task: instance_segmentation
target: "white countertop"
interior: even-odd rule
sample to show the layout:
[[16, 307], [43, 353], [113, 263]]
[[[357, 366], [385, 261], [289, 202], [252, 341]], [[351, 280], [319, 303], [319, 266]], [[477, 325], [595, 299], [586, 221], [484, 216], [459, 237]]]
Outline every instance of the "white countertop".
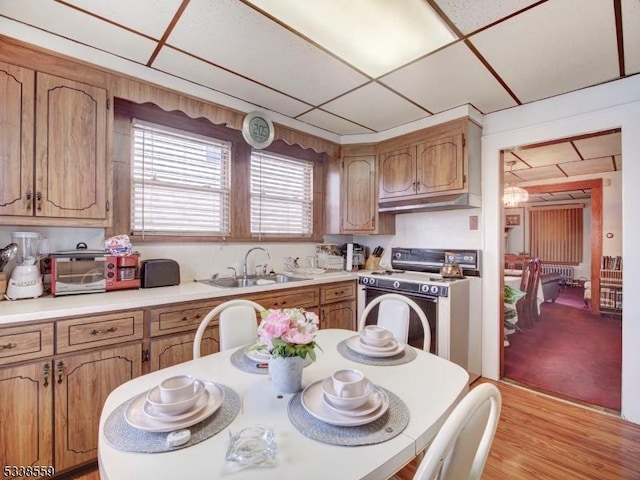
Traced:
[[210, 299], [218, 297], [272, 291], [356, 279], [358, 273], [341, 271], [314, 275], [305, 275], [306, 280], [248, 287], [229, 288], [215, 287], [194, 281], [186, 282], [176, 286], [126, 290], [55, 297], [48, 295], [35, 299], [5, 300], [0, 303], [0, 326], [24, 322], [46, 320], [64, 316], [86, 315], [105, 312], [175, 303]]

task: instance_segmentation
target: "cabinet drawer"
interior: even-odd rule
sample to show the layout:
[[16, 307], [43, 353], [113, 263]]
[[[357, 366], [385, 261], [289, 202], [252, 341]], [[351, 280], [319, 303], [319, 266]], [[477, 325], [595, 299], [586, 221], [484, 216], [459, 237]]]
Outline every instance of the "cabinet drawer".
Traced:
[[53, 334], [53, 323], [46, 324], [29, 325], [5, 328], [0, 329], [0, 365], [24, 361], [53, 355], [54, 351]]
[[[206, 315], [214, 308], [223, 302], [222, 300], [214, 302], [181, 304], [158, 308], [151, 309], [151, 336], [155, 336], [196, 330]], [[210, 325], [216, 324], [218, 320], [213, 320]]]
[[319, 289], [316, 287], [301, 288], [282, 290], [279, 291], [275, 290], [267, 294], [258, 296], [246, 297], [258, 303], [266, 309], [279, 308], [306, 308], [317, 307], [319, 302]]
[[321, 303], [323, 304], [337, 301], [355, 299], [356, 293], [356, 285], [354, 281], [345, 282], [321, 287]]
[[143, 339], [143, 320], [144, 316], [142, 311], [133, 311], [131, 312], [122, 312], [113, 314], [97, 315], [58, 321], [56, 325], [57, 339], [57, 353], [63, 353]]

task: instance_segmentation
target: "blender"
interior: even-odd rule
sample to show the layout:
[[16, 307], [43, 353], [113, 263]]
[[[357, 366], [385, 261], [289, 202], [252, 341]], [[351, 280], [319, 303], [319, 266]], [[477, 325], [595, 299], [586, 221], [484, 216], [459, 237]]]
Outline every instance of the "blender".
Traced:
[[12, 242], [18, 245], [16, 259], [17, 263], [11, 275], [6, 294], [7, 298], [11, 300], [26, 298], [37, 298], [43, 294], [43, 287], [42, 276], [39, 267], [39, 260], [45, 257], [49, 254], [48, 249], [48, 241], [38, 233], [32, 232], [12, 232]]

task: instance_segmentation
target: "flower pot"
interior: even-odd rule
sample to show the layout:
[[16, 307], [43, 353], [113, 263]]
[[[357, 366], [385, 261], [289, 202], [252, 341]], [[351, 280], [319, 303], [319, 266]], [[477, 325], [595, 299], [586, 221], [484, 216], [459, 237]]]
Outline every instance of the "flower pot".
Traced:
[[274, 390], [279, 393], [294, 393], [302, 389], [302, 374], [304, 362], [304, 358], [297, 356], [292, 357], [281, 357], [271, 358], [269, 362], [269, 373]]

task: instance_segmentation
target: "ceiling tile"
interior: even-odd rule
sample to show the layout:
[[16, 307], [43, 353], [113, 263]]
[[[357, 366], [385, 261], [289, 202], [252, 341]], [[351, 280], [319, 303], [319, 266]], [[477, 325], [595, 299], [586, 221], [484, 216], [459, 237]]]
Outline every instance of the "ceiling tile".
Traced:
[[182, 0], [146, 0], [124, 1], [102, 0], [65, 0], [65, 3], [70, 4], [116, 23], [150, 36], [157, 40], [161, 39], [181, 4]]
[[323, 106], [323, 109], [377, 131], [386, 130], [428, 116], [426, 112], [377, 83], [370, 83], [330, 102]]
[[591, 174], [614, 171], [614, 160], [610, 157], [602, 157], [604, 158], [593, 159], [576, 162], [566, 163], [561, 165], [560, 168], [570, 176]]
[[309, 109], [309, 105], [260, 85], [177, 51], [166, 46], [160, 52], [154, 64], [157, 69], [185, 79], [248, 102], [260, 107], [269, 109], [276, 112], [291, 116], [295, 116]]
[[617, 46], [613, 2], [598, 0], [583, 0], [577, 9], [574, 0], [554, 0], [542, 4], [493, 27], [471, 37], [471, 41], [522, 102], [533, 101], [607, 81], [618, 77]]
[[559, 169], [554, 165], [549, 166], [545, 166], [523, 170], [519, 170], [516, 175], [523, 181], [533, 181], [544, 180], [554, 178], [565, 177]]
[[573, 142], [578, 150], [583, 159], [590, 159], [621, 154], [621, 132], [611, 134], [577, 140]]
[[528, 148], [516, 149], [515, 154], [532, 167], [539, 167], [554, 164], [577, 161], [581, 160], [574, 148], [569, 142], [555, 144], [532, 148]]
[[191, 0], [182, 17], [168, 39], [168, 44], [224, 67], [245, 77], [314, 105], [322, 103], [364, 83], [368, 79], [333, 57], [303, 40], [286, 29], [239, 2], [231, 0], [219, 0], [212, 2], [205, 0]]
[[623, 37], [624, 41], [625, 73], [628, 75], [640, 72], [640, 22], [637, 20], [640, 19], [640, 1], [622, 0]]
[[516, 103], [462, 41], [383, 77], [380, 81], [434, 113], [440, 112], [466, 104], [471, 104], [484, 114], [516, 105]]
[[319, 109], [315, 109], [297, 117], [297, 119], [328, 131], [341, 135], [347, 135], [373, 133], [372, 131], [366, 128], [351, 122]]
[[154, 50], [156, 43], [143, 37], [90, 16], [56, 2], [44, 2], [40, 0], [25, 0], [18, 2], [2, 2], [2, 14], [28, 24], [36, 25], [44, 30], [61, 36], [140, 63], [146, 63], [148, 59]]
[[514, 13], [528, 6], [537, 2], [539, 0], [493, 0], [490, 2], [480, 2], [476, 0], [435, 0], [435, 2], [462, 33], [468, 34], [476, 30]]

